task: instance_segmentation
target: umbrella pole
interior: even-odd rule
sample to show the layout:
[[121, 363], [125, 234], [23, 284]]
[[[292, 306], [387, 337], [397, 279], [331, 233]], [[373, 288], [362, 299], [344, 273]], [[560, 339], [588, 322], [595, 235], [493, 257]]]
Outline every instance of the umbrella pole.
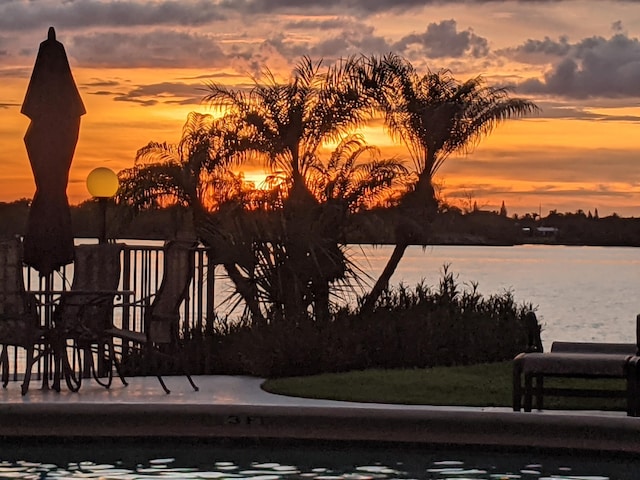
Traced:
[[[44, 309], [45, 313], [45, 327], [51, 331], [53, 321], [52, 318], [52, 294], [50, 293], [52, 290], [52, 274], [45, 275], [45, 292], [47, 292], [44, 297], [45, 303]], [[51, 371], [50, 366], [51, 361], [55, 361], [55, 355], [50, 356], [48, 353], [43, 356], [43, 363], [42, 388], [46, 390], [49, 389], [49, 376]]]
[[98, 201], [100, 210], [101, 222], [101, 226], [99, 238], [99, 243], [103, 244], [107, 243], [107, 205], [108, 197], [98, 197]]

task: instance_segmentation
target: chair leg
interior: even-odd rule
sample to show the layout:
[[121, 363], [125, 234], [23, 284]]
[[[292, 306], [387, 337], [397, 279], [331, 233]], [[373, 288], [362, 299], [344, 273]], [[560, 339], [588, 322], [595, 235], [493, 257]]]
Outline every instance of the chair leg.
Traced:
[[21, 386], [21, 393], [24, 397], [28, 391], [29, 386], [30, 382], [32, 368], [35, 361], [35, 346], [32, 344], [25, 347], [26, 354], [25, 355], [26, 366], [24, 376], [23, 382]]
[[170, 394], [171, 393], [167, 386], [166, 385], [161, 375], [159, 374], [156, 375], [156, 376], [158, 380], [166, 394]]
[[[172, 365], [178, 369], [187, 379], [194, 391], [199, 391], [199, 387], [196, 385], [191, 376], [187, 371], [184, 360], [181, 355], [173, 355], [160, 351], [153, 347], [150, 347], [150, 356], [154, 358], [154, 367], [156, 372], [160, 372], [160, 360], [164, 357], [174, 364]], [[161, 374], [157, 373], [156, 376], [165, 392], [169, 395], [170, 391], [163, 380]]]
[[77, 363], [80, 370], [76, 373], [73, 367], [69, 361], [66, 340], [62, 345], [59, 352], [62, 370], [62, 375], [70, 391], [75, 392], [79, 391], [82, 383], [83, 373], [83, 368], [82, 355], [79, 348], [75, 345], [72, 347], [74, 354], [77, 353]]
[[532, 408], [532, 373], [524, 373], [524, 412], [531, 412]]
[[128, 382], [126, 380], [122, 371], [120, 362], [119, 362], [116, 354], [115, 347], [113, 340], [113, 338], [109, 338], [107, 341], [109, 359], [115, 368], [116, 372], [122, 383], [125, 387], [128, 386]]
[[[97, 366], [94, 361], [92, 352], [89, 351], [90, 353], [88, 357], [85, 357], [85, 362], [89, 361], [89, 368], [94, 379], [99, 385], [105, 387], [103, 388], [109, 389], [112, 383], [113, 377], [113, 373], [111, 368], [106, 368], [104, 361], [100, 358], [102, 353], [99, 345], [97, 352], [98, 358]], [[106, 381], [103, 381], [103, 375], [106, 374]], [[85, 350], [85, 355], [87, 355], [87, 350]]]
[[181, 355], [179, 358], [179, 362], [180, 370], [181, 370], [183, 374], [187, 379], [194, 391], [199, 391], [199, 387], [196, 385], [191, 376], [188, 372], [185, 363], [184, 359]]
[[540, 374], [536, 374], [534, 377], [535, 381], [535, 385], [534, 389], [535, 395], [535, 404], [537, 410], [542, 410], [544, 407], [544, 376]]
[[59, 341], [51, 341], [51, 348], [53, 352], [53, 372], [52, 389], [59, 393], [61, 390], [60, 386], [62, 374], [62, 364]]
[[194, 391], [199, 391], [199, 387], [195, 384], [190, 375], [191, 374], [185, 373], [185, 377], [186, 376]]
[[640, 400], [638, 397], [640, 389], [638, 383], [638, 357], [631, 357], [626, 364], [627, 400], [627, 415], [635, 417], [640, 414], [639, 405]]
[[522, 364], [519, 358], [515, 358], [513, 365], [513, 372], [512, 395], [512, 401], [513, 411], [520, 411], [522, 404]]
[[7, 387], [9, 380], [9, 361], [7, 349], [7, 345], [3, 345], [0, 354], [0, 360], [2, 373], [1, 373], [3, 388]]

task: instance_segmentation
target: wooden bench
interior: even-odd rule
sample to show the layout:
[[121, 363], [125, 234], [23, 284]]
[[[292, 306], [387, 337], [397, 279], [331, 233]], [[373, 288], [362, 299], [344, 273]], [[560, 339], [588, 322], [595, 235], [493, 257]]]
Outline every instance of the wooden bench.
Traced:
[[[536, 409], [542, 409], [544, 396], [559, 396], [609, 398], [626, 398], [628, 416], [636, 416], [640, 415], [640, 390], [638, 374], [640, 359], [638, 355], [638, 343], [554, 342], [549, 353], [539, 351], [522, 353], [515, 357], [513, 365], [513, 411], [520, 411], [522, 407], [527, 412], [532, 410], [534, 398]], [[600, 378], [617, 378], [626, 380], [626, 389], [566, 388], [545, 387], [543, 380], [548, 377], [593, 379]], [[640, 316], [638, 314], [636, 332], [640, 334]]]

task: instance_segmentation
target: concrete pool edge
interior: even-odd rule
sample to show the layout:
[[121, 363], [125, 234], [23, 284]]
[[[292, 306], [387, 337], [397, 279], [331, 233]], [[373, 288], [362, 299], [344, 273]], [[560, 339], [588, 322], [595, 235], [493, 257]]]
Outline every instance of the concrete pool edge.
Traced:
[[458, 445], [473, 445], [635, 453], [640, 453], [640, 418], [575, 414], [558, 414], [475, 411], [388, 408], [359, 406], [310, 406], [126, 403], [114, 403], [66, 403], [0, 404], [0, 437], [153, 437], [278, 439], [282, 440], [361, 441]]

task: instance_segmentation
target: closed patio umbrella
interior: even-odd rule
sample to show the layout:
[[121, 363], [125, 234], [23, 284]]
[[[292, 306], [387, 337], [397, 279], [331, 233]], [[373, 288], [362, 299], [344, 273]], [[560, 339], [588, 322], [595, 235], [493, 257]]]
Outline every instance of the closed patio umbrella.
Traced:
[[70, 211], [66, 191], [69, 172], [79, 134], [80, 118], [86, 111], [72, 75], [64, 47], [56, 38], [54, 28], [50, 26], [47, 40], [41, 43], [21, 111], [31, 120], [24, 139], [35, 180], [36, 189], [29, 214], [24, 244], [24, 262], [38, 270], [42, 277], [73, 261], [74, 247]]

